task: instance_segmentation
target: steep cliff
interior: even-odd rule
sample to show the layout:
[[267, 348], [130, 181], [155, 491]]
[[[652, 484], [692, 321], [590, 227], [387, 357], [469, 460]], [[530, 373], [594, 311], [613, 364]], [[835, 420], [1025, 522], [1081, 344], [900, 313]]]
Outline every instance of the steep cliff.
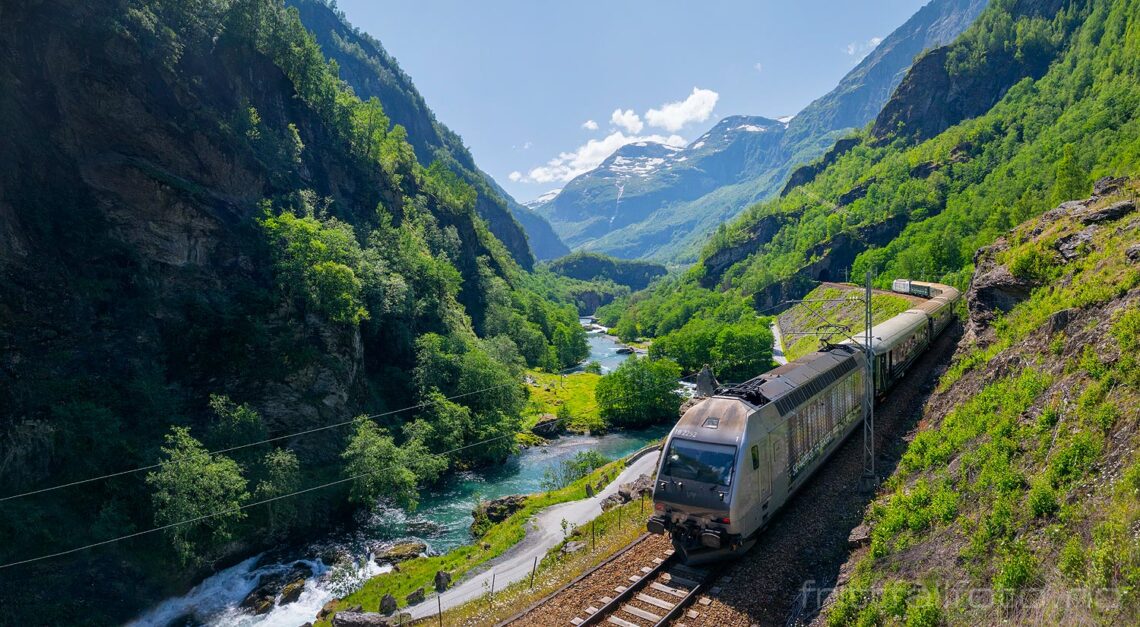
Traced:
[[[485, 427], [513, 434], [524, 389], [510, 387], [527, 353], [550, 360], [549, 340], [556, 331], [567, 338], [566, 358], [577, 360], [574, 311], [515, 290], [522, 272], [476, 212], [475, 191], [443, 168], [426, 168], [383, 110], [354, 98], [332, 74], [319, 49], [294, 15], [274, 0], [187, 3], [129, 0], [95, 3], [47, 0], [5, 5], [0, 25], [0, 321], [0, 494], [7, 495], [154, 463], [165, 458], [163, 439], [177, 426], [216, 449], [257, 439], [232, 436], [211, 409], [210, 394], [228, 395], [255, 419], [256, 432], [282, 440], [235, 456], [251, 495], [267, 475], [262, 456], [279, 446], [300, 468], [298, 488], [341, 476], [348, 428], [318, 430], [296, 438], [287, 435], [413, 404], [437, 390], [447, 395], [463, 380], [412, 378], [417, 363], [435, 353], [477, 376], [497, 377], [509, 405], [490, 398], [454, 408], [476, 422], [481, 413], [492, 422], [451, 429], [461, 440]], [[225, 534], [203, 534], [190, 563], [179, 563], [164, 534], [152, 534], [74, 555], [64, 563], [44, 561], [2, 571], [5, 623], [120, 623], [145, 602], [177, 590], [212, 565], [310, 528], [331, 525], [348, 512], [346, 484], [290, 499], [290, 517], [255, 507]], [[148, 529], [160, 521], [145, 471], [10, 501], [0, 511], [0, 561], [4, 563]], [[382, 425], [401, 443], [404, 423], [420, 416], [430, 435], [432, 415], [388, 414]], [[525, 352], [507, 337], [515, 328], [528, 332]], [[538, 311], [549, 328], [528, 326], [526, 310]], [[488, 309], [508, 328], [488, 324]]]

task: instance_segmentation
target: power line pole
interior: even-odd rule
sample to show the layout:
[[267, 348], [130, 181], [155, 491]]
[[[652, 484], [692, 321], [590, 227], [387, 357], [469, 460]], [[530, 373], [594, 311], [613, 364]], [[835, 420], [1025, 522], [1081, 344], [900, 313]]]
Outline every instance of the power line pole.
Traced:
[[866, 359], [863, 412], [864, 413], [863, 472], [862, 482], [865, 488], [873, 489], [877, 481], [875, 466], [874, 423], [874, 362], [875, 358], [872, 342], [872, 272], [868, 270], [865, 279], [866, 283], [864, 296], [865, 306], [865, 320], [864, 347]]

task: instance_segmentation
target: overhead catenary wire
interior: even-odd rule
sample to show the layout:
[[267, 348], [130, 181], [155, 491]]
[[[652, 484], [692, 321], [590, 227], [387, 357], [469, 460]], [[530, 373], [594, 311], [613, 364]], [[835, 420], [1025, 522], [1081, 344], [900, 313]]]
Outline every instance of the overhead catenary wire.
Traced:
[[[369, 471], [281, 495], [275, 496], [178, 521], [64, 550], [6, 563], [0, 565], [0, 570], [68, 555], [130, 539], [151, 534], [252, 508], [272, 502], [331, 487], [376, 474], [395, 467], [394, 465], [385, 465]], [[439, 456], [447, 456], [471, 448], [485, 445], [502, 439], [515, 437], [515, 433], [508, 433], [472, 443], [435, 454]], [[696, 376], [700, 372], [695, 372], [681, 377], [675, 382], [671, 381], [669, 386], [674, 386], [681, 381]], [[561, 422], [570, 418], [563, 418], [554, 422]]]
[[[235, 451], [342, 427], [373, 419], [425, 408], [439, 401], [429, 400], [405, 407], [374, 414], [360, 415], [354, 418], [291, 433], [206, 452], [211, 456], [225, 454]], [[0, 502], [11, 500], [108, 479], [160, 468], [171, 463], [170, 459], [147, 465], [36, 489], [0, 497]], [[518, 380], [454, 395], [441, 400], [450, 401], [474, 395], [487, 393], [494, 390], [521, 384]], [[581, 366], [579, 364], [552, 374], [560, 375], [565, 374]]]

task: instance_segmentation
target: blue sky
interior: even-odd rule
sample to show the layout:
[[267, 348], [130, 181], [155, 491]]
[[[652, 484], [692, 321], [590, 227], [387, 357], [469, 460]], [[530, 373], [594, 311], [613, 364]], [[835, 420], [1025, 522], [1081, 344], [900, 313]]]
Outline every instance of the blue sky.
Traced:
[[439, 119], [463, 137], [479, 165], [521, 202], [558, 187], [632, 138], [652, 137], [677, 143], [693, 139], [726, 115], [747, 114], [775, 117], [793, 114], [832, 88], [875, 44], [921, 7], [928, 0], [797, 0], [750, 2], [735, 0], [623, 0], [564, 2], [493, 0], [482, 2], [448, 0], [338, 0], [349, 21], [378, 38], [411, 77]]

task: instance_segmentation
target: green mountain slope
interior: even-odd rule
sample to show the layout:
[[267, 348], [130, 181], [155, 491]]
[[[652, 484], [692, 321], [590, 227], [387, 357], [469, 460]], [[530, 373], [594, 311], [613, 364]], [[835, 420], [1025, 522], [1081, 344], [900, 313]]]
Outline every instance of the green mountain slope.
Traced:
[[[311, 530], [340, 523], [361, 503], [384, 495], [410, 505], [422, 487], [451, 465], [490, 464], [508, 455], [526, 403], [520, 372], [526, 365], [556, 370], [585, 358], [586, 342], [572, 305], [558, 306], [523, 286], [531, 282], [477, 212], [478, 192], [439, 162], [422, 165], [408, 135], [375, 100], [362, 103], [339, 78], [297, 16], [278, 0], [179, 2], [54, 0], [5, 6], [0, 24], [0, 301], [0, 496], [145, 466], [146, 471], [7, 501], [0, 511], [0, 564], [42, 555], [218, 511], [228, 514], [67, 556], [0, 571], [5, 624], [116, 624], [150, 601], [183, 590], [210, 568]], [[386, 465], [393, 470], [371, 481], [352, 481], [238, 514], [233, 506], [343, 478], [354, 468]], [[441, 458], [440, 452], [493, 437], [500, 443]], [[201, 451], [227, 449], [267, 438], [278, 440], [210, 458]], [[488, 386], [500, 391], [494, 396], [468, 394]], [[440, 400], [463, 393], [461, 404]]]
[[1136, 354], [1140, 344], [1140, 224], [1136, 210], [1137, 183], [1109, 180], [1098, 186], [1094, 198], [1065, 204], [1021, 225], [979, 253], [968, 299], [970, 314], [968, 334], [958, 355], [924, 409], [922, 424], [893, 475], [868, 510], [869, 548], [860, 549], [843, 569], [848, 578], [824, 611], [829, 625], [901, 623], [910, 624], [1136, 624], [1140, 616], [1135, 590], [1140, 581], [1140, 454], [1140, 371]]
[[[1094, 177], [1134, 173], [1140, 163], [1140, 64], [1131, 2], [1014, 2], [994, 2], [954, 44], [927, 54], [915, 64], [869, 134], [856, 137], [832, 162], [784, 197], [751, 207], [741, 218], [719, 230], [702, 252], [701, 261], [685, 278], [699, 290], [721, 291], [747, 298], [757, 307], [764, 308], [807, 292], [815, 282], [874, 269], [883, 287], [895, 276], [924, 277], [964, 286], [972, 271], [973, 252], [1054, 200], [1086, 194]], [[625, 326], [652, 332], [663, 311], [674, 309], [667, 294], [641, 298], [646, 305], [627, 309]], [[923, 85], [942, 86], [932, 93]]]
[[475, 206], [479, 214], [487, 221], [492, 233], [505, 244], [520, 265], [529, 270], [532, 261], [527, 241], [538, 259], [552, 258], [564, 253], [548, 224], [514, 200], [487, 175], [479, 170], [460, 137], [438, 121], [411, 80], [377, 40], [350, 25], [343, 15], [320, 0], [288, 0], [287, 4], [298, 9], [302, 22], [312, 32], [325, 54], [338, 64], [340, 75], [362, 99], [377, 97], [394, 124], [404, 125], [417, 157], [424, 165], [440, 158], [480, 193]]

